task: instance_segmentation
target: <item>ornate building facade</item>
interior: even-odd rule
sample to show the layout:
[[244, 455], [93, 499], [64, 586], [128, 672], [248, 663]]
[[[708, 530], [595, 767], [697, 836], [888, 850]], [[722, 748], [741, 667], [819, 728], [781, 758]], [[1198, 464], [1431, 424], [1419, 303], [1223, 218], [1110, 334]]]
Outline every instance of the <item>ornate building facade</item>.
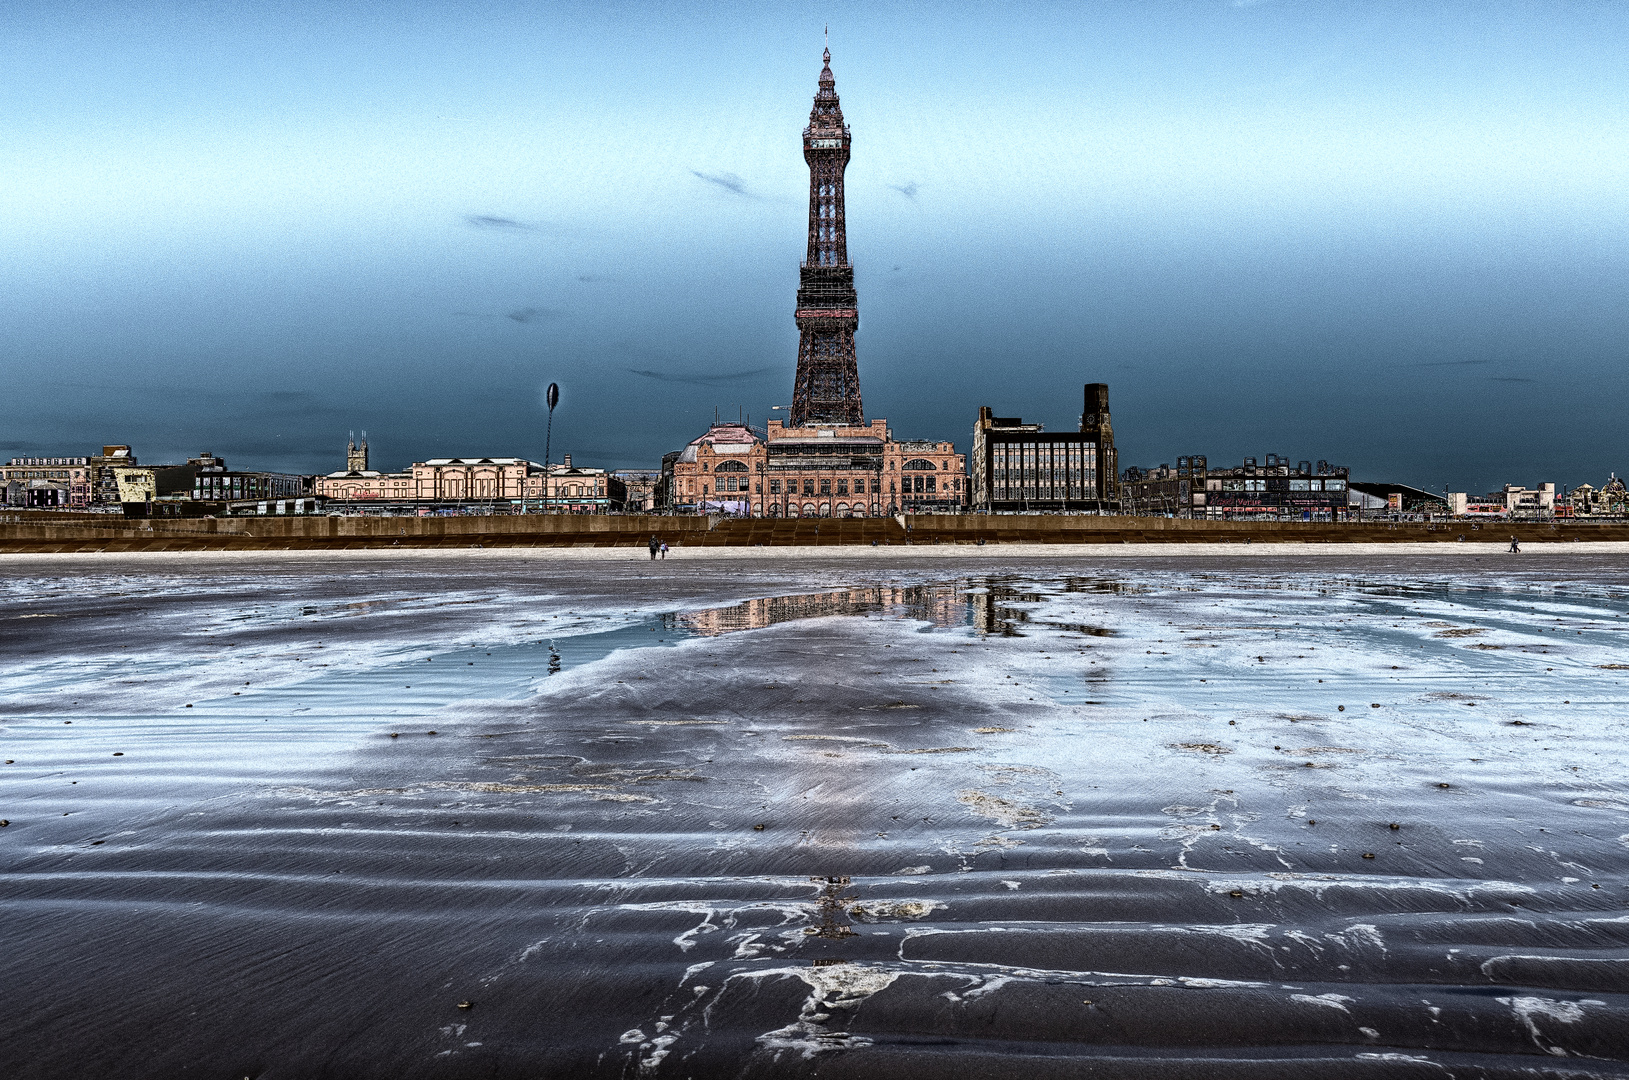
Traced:
[[568, 454], [562, 463], [553, 463], [547, 468], [536, 462], [516, 457], [438, 458], [416, 463], [402, 472], [382, 472], [369, 469], [366, 441], [359, 446], [352, 442], [347, 449], [347, 470], [315, 477], [315, 494], [332, 499], [384, 504], [507, 502], [522, 510], [561, 513], [605, 513], [622, 507], [626, 486], [605, 469], [574, 466]]

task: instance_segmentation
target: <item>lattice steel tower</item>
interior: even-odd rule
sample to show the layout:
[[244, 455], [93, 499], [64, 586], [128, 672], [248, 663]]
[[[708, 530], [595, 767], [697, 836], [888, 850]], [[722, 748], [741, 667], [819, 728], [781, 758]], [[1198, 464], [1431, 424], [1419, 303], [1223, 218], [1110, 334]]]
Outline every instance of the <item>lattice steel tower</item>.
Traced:
[[850, 155], [851, 134], [843, 119], [831, 69], [829, 48], [825, 54], [809, 125], [803, 132], [804, 156], [810, 168], [810, 199], [807, 258], [801, 267], [795, 319], [801, 333], [790, 426], [817, 424], [863, 424], [863, 414], [854, 343], [857, 321], [857, 299], [846, 249], [843, 178]]

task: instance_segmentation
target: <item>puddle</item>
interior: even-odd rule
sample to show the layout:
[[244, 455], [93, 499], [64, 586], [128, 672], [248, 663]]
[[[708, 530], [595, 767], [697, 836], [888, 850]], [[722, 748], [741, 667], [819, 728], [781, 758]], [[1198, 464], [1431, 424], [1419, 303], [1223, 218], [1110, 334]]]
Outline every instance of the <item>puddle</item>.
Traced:
[[[733, 605], [665, 615], [662, 624], [675, 632], [709, 636], [763, 628], [797, 620], [835, 616], [862, 616], [881, 615], [927, 623], [930, 630], [968, 628], [984, 634], [1024, 636], [1020, 626], [1033, 623], [1037, 628], [1097, 636], [1113, 636], [1112, 630], [1098, 626], [1035, 619], [1021, 604], [1042, 605], [1052, 597], [1047, 594], [1015, 586], [1010, 579], [992, 578], [942, 584], [895, 587], [870, 587], [756, 599]], [[1057, 584], [1062, 591], [1112, 593], [1141, 590], [1102, 579], [1067, 578]]]

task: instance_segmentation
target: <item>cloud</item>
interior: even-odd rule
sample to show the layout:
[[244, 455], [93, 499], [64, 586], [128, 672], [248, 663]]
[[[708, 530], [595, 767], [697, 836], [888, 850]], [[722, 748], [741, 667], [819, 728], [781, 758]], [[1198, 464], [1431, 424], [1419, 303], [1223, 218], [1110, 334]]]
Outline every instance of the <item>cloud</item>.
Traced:
[[526, 307], [508, 313], [506, 317], [516, 322], [524, 324], [534, 322], [544, 318], [552, 317], [561, 314], [556, 310]]
[[723, 173], [715, 175], [703, 173], [695, 170], [690, 170], [695, 177], [721, 188], [739, 197], [749, 199], [757, 199], [761, 197], [748, 191], [744, 179], [733, 173]]
[[773, 370], [770, 366], [761, 368], [732, 372], [724, 372], [709, 374], [685, 375], [677, 375], [642, 369], [628, 369], [631, 373], [647, 378], [664, 382], [710, 385], [725, 383], [757, 376]]
[[918, 197], [919, 186], [914, 180], [903, 185], [889, 185], [889, 187], [898, 192], [911, 201], [916, 202]]
[[478, 229], [497, 231], [537, 231], [537, 226], [521, 222], [510, 218], [487, 215], [466, 215], [464, 219], [467, 224]]

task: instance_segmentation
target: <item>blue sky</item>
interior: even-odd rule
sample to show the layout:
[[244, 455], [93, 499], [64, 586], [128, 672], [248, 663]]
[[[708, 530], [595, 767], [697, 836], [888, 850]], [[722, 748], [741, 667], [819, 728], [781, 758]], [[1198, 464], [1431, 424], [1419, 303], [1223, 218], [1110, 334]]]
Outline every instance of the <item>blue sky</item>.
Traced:
[[1109, 382], [1123, 464], [1153, 464], [1200, 452], [1221, 464], [1269, 452], [1350, 464], [1358, 476], [1480, 492], [1507, 482], [1597, 483], [1629, 466], [1622, 435], [1629, 322], [1629, 6], [1603, 3], [1257, 3], [632, 5], [512, 4], [27, 4], [0, 10], [0, 366], [8, 396], [0, 454], [72, 453], [123, 441], [154, 462], [210, 449], [242, 467], [337, 469], [347, 431], [367, 429], [379, 466], [450, 454], [543, 454], [542, 387], [562, 384], [552, 448], [596, 465], [650, 467], [721, 413], [762, 419], [791, 394], [807, 177], [800, 147], [828, 22], [838, 90], [855, 139], [846, 207], [862, 315], [858, 346], [866, 409], [904, 436], [967, 439], [979, 406], [1071, 429], [1085, 381]]

